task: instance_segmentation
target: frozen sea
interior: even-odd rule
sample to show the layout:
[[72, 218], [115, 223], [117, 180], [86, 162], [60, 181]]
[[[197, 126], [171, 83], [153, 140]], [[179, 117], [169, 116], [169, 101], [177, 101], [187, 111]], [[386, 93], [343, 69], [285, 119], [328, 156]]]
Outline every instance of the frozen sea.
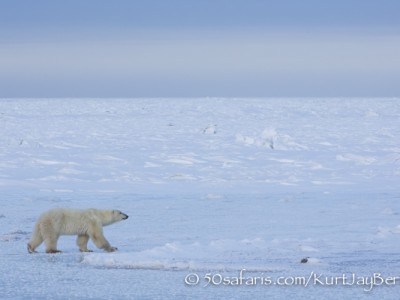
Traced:
[[[0, 99], [0, 299], [339, 299], [397, 299], [400, 292], [400, 99], [235, 99], [200, 98], [196, 99]], [[120, 209], [131, 217], [127, 220], [104, 228], [105, 236], [120, 251], [113, 253], [104, 253], [89, 242], [92, 253], [79, 253], [74, 237], [62, 236], [59, 240], [60, 254], [45, 254], [43, 244], [36, 254], [28, 254], [25, 247], [40, 213], [55, 207]]]

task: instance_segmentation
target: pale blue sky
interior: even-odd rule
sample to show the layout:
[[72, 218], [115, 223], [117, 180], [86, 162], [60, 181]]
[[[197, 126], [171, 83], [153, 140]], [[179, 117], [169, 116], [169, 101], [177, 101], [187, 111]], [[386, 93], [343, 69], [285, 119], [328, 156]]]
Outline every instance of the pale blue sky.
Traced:
[[235, 97], [356, 96], [400, 96], [400, 0], [339, 0], [332, 1], [302, 0], [263, 1], [259, 0], [141, 0], [137, 1], [55, 0], [0, 0], [0, 97], [188, 97], [221, 96]]

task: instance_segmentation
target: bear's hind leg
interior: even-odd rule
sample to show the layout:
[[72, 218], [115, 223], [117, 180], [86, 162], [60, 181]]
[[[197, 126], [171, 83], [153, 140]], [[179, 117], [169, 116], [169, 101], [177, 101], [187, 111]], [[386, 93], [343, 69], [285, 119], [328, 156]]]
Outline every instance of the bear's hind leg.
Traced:
[[38, 225], [35, 225], [35, 228], [31, 239], [28, 243], [27, 245], [27, 249], [29, 253], [36, 253], [35, 249], [43, 242], [43, 238]]
[[52, 239], [48, 238], [45, 240], [46, 248], [46, 253], [61, 253], [61, 251], [59, 250], [57, 250], [57, 239]]
[[57, 250], [57, 241], [59, 237], [58, 231], [55, 229], [51, 221], [52, 220], [47, 220], [40, 225], [41, 233], [45, 243], [46, 249], [46, 253], [58, 253], [62, 251]]
[[46, 249], [46, 253], [59, 253], [62, 251], [58, 250], [57, 249], [57, 243], [58, 237], [56, 234], [53, 234], [46, 236], [45, 241]]
[[63, 251], [57, 250], [57, 237], [56, 239], [52, 239], [48, 238], [45, 240], [46, 248], [46, 253], [60, 253]]
[[77, 240], [77, 244], [81, 252], [93, 252], [93, 251], [88, 249], [87, 247], [88, 239], [89, 241], [89, 236], [85, 234], [81, 234], [83, 235], [78, 235]]

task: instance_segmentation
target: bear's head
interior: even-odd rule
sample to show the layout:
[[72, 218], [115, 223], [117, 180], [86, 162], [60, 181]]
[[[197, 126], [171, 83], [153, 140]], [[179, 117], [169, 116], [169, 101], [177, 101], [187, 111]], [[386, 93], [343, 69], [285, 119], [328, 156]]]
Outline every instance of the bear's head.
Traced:
[[99, 213], [98, 212], [102, 225], [104, 226], [109, 225], [122, 220], [126, 220], [128, 217], [128, 215], [118, 210], [101, 210], [103, 211], [98, 211]]
[[113, 210], [113, 218], [118, 221], [122, 220], [126, 220], [129, 216], [118, 210]]

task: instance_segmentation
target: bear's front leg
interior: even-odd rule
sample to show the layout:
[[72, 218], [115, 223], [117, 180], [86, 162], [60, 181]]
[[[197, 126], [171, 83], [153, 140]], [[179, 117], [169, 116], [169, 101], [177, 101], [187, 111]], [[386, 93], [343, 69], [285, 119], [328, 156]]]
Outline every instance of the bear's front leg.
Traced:
[[81, 252], [93, 252], [93, 251], [88, 249], [87, 246], [88, 241], [89, 239], [89, 235], [83, 234], [82, 235], [78, 235], [77, 240], [77, 244]]
[[113, 247], [111, 246], [107, 248], [104, 248], [105, 251], [110, 252], [114, 252], [118, 250], [118, 248], [117, 247]]
[[108, 252], [113, 252], [119, 249], [115, 248], [117, 247], [112, 247], [108, 241], [107, 241], [101, 231], [96, 233], [94, 233], [90, 234], [90, 237], [95, 245], [100, 249], [103, 249]]

